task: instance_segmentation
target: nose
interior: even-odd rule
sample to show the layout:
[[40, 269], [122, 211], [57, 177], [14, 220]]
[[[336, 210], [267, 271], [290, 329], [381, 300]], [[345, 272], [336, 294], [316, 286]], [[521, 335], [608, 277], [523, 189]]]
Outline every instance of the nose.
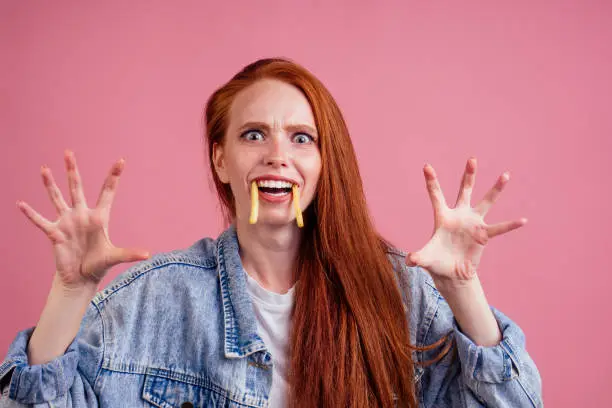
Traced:
[[281, 137], [276, 136], [271, 138], [270, 147], [265, 157], [265, 164], [274, 168], [287, 167], [288, 163], [288, 152], [284, 142]]

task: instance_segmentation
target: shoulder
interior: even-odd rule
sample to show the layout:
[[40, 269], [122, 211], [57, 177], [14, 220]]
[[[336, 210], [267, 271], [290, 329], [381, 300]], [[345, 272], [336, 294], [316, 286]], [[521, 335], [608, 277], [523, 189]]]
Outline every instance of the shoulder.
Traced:
[[164, 285], [183, 278], [186, 273], [190, 275], [197, 274], [199, 280], [214, 277], [217, 266], [217, 257], [216, 240], [209, 238], [202, 238], [189, 247], [155, 254], [148, 259], [132, 266], [112, 280], [106, 287], [96, 294], [92, 301], [96, 307], [102, 307], [114, 297], [131, 292], [146, 290], [146, 287]]
[[[89, 306], [97, 313], [97, 325], [87, 324], [88, 333], [95, 333], [104, 350], [103, 369], [134, 373], [145, 373], [148, 367], [167, 367], [168, 360], [181, 361], [186, 354], [200, 352], [189, 349], [194, 343], [205, 350], [218, 350], [223, 332], [223, 313], [217, 269], [217, 241], [205, 237], [188, 248], [159, 253], [144, 261], [137, 263], [118, 276], [105, 288], [96, 295]], [[92, 334], [86, 334], [84, 338], [90, 338]]]
[[437, 297], [439, 294], [432, 278], [427, 271], [420, 267], [416, 266], [408, 266], [405, 261], [408, 252], [392, 247], [388, 247], [386, 251], [387, 256], [392, 265], [402, 293], [408, 294], [414, 296], [420, 296], [427, 295]]
[[[423, 345], [431, 341], [431, 337], [438, 337], [443, 333], [439, 333], [438, 324], [453, 318], [448, 315], [444, 300], [436, 288], [433, 279], [426, 270], [420, 267], [406, 265], [405, 258], [408, 253], [394, 247], [388, 247], [386, 251], [394, 270], [410, 326], [411, 343], [417, 345]], [[444, 329], [451, 329], [451, 324], [443, 324]]]

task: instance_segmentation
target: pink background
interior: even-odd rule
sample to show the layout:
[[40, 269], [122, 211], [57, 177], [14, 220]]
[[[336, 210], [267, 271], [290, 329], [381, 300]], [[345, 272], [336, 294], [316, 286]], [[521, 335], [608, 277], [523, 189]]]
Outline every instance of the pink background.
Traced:
[[[346, 115], [360, 162], [367, 195], [376, 224], [387, 237], [405, 249], [416, 250], [429, 238], [433, 220], [420, 169], [428, 161], [436, 168], [449, 201], [454, 202], [464, 164], [471, 154], [480, 159], [475, 198], [480, 198], [504, 169], [512, 171], [512, 181], [487, 219], [492, 222], [524, 216], [531, 220], [525, 228], [491, 242], [480, 271], [489, 301], [518, 322], [527, 334], [528, 348], [543, 375], [545, 403], [552, 407], [601, 407], [608, 404], [612, 373], [610, 285], [611, 166], [612, 140], [612, 3], [603, 1], [510, 2], [472, 1], [399, 1], [394, 5], [363, 2], [285, 1], [250, 2], [158, 1], [56, 2], [4, 0], [0, 2], [0, 144], [3, 184], [0, 202], [0, 223], [4, 232], [0, 245], [0, 355], [4, 353], [17, 330], [36, 324], [54, 273], [49, 241], [16, 209], [15, 201], [21, 198], [52, 219], [55, 215], [39, 177], [39, 166], [47, 163], [66, 192], [62, 153], [66, 147], [76, 151], [89, 201], [93, 204], [112, 161], [125, 156], [127, 163], [113, 211], [111, 235], [116, 246], [142, 246], [155, 252], [184, 247], [203, 236], [216, 236], [222, 226], [202, 153], [201, 111], [209, 94], [242, 66], [262, 56], [288, 56], [308, 67], [328, 85]], [[105, 282], [126, 268], [116, 267]]]

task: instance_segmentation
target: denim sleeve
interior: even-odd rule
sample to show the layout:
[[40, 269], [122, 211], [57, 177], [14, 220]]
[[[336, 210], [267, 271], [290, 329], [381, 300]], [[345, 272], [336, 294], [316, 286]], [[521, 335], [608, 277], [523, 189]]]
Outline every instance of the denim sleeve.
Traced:
[[[502, 340], [498, 345], [490, 347], [478, 346], [460, 331], [449, 305], [435, 287], [433, 280], [425, 269], [418, 267], [407, 267], [404, 260], [406, 253], [393, 248], [388, 252], [397, 275], [410, 326], [411, 343], [419, 347], [431, 346], [446, 336], [447, 342], [434, 349], [415, 352], [415, 375], [420, 405], [425, 408], [438, 407], [534, 407], [539, 408], [543, 406], [541, 377], [535, 364], [526, 350], [525, 337], [519, 326], [495, 308], [491, 308], [502, 333]], [[451, 350], [440, 359], [441, 352], [448, 345]]]
[[104, 350], [102, 321], [97, 308], [91, 303], [83, 319], [79, 332], [64, 354], [47, 363], [39, 365], [28, 365], [27, 347], [33, 328], [28, 329], [19, 333], [9, 348], [7, 356], [0, 366], [0, 383], [1, 387], [0, 408], [35, 406], [39, 405], [58, 407], [97, 407], [98, 403], [94, 388], [96, 377], [100, 370]]
[[[451, 352], [440, 361], [425, 368], [422, 383], [423, 388], [422, 400], [425, 406], [502, 407], [542, 407], [542, 387], [540, 375], [534, 362], [526, 350], [525, 337], [519, 326], [498, 310], [491, 308], [502, 333], [502, 340], [498, 345], [488, 347], [478, 346], [460, 330], [449, 305], [436, 289], [430, 276], [421, 267], [412, 273], [418, 275], [412, 283], [421, 287], [412, 290], [420, 300], [417, 305], [420, 310], [415, 311], [420, 319], [417, 342], [420, 346], [432, 344], [448, 334], [452, 345]], [[421, 354], [421, 361], [431, 360], [439, 353], [440, 348]]]
[[525, 349], [525, 336], [519, 326], [498, 310], [491, 308], [502, 333], [502, 340], [498, 345], [487, 347], [477, 345], [460, 330], [455, 319], [453, 317], [453, 332], [464, 382], [477, 397], [488, 406], [538, 407], [542, 407], [541, 392], [541, 380], [537, 367]]

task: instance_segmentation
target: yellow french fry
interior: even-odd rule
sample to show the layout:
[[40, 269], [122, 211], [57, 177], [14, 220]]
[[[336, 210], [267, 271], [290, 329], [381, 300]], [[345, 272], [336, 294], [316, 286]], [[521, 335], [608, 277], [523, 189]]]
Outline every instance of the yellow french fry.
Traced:
[[258, 196], [258, 191], [257, 182], [253, 180], [251, 187], [251, 212], [250, 216], [249, 221], [250, 224], [254, 224], [257, 222], [258, 216], [259, 203]]
[[293, 201], [293, 206], [295, 211], [297, 224], [299, 228], [302, 228], [304, 225], [302, 212], [300, 207], [299, 196], [299, 191], [297, 185], [294, 184], [292, 187]]

